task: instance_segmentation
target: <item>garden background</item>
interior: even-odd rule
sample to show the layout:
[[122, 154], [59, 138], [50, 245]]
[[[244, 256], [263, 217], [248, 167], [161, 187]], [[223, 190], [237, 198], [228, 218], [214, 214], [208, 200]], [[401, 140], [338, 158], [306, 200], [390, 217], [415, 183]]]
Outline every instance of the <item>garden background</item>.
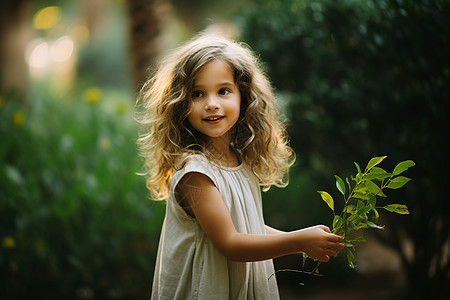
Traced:
[[[332, 215], [315, 190], [335, 191], [333, 173], [348, 177], [354, 174], [353, 160], [363, 166], [373, 156], [388, 155], [384, 167], [391, 170], [399, 160], [413, 159], [417, 165], [407, 172], [414, 179], [401, 190], [389, 192], [389, 200], [408, 205], [411, 214], [406, 216], [381, 213], [380, 220], [387, 227], [368, 236], [368, 243], [357, 246], [357, 269], [350, 269], [343, 254], [320, 267], [322, 277], [289, 272], [277, 273], [282, 299], [442, 299], [450, 293], [450, 200], [448, 195], [450, 86], [450, 1], [440, 0], [245, 0], [190, 0], [60, 0], [3, 0], [0, 5], [0, 299], [143, 299], [149, 295], [158, 241], [165, 205], [151, 200], [146, 189], [136, 145], [138, 127], [133, 118], [136, 93], [159, 57], [200, 30], [219, 30], [246, 42], [258, 53], [276, 89], [276, 93], [287, 119], [291, 143], [297, 154], [297, 161], [290, 174], [290, 185], [284, 189], [274, 188], [263, 195], [266, 223], [287, 230], [323, 223], [331, 226]], [[275, 260], [276, 268], [301, 269], [301, 257], [293, 255]]]

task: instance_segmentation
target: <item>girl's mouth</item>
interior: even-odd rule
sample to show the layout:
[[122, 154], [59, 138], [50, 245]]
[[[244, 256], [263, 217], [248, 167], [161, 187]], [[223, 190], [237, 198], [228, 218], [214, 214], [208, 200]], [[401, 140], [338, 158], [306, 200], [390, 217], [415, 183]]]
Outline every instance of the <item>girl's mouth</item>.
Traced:
[[223, 116], [214, 116], [212, 117], [205, 118], [202, 120], [208, 122], [206, 123], [214, 124], [219, 122], [225, 117]]

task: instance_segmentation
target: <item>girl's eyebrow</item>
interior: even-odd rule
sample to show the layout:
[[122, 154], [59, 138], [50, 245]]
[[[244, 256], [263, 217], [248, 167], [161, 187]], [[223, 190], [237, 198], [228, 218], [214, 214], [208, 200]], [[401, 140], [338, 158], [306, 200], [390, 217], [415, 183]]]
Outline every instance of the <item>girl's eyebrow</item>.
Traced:
[[[220, 83], [216, 85], [217, 87], [226, 86], [235, 86], [235, 83], [233, 83], [229, 81], [225, 81], [225, 82]], [[194, 85], [194, 88], [203, 88], [203, 85]]]

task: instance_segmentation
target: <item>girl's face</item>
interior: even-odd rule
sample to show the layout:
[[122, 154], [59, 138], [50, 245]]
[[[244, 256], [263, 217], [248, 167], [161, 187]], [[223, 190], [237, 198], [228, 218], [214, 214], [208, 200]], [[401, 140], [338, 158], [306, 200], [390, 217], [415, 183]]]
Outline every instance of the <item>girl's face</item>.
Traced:
[[208, 137], [210, 142], [218, 138], [225, 138], [230, 139], [230, 130], [235, 124], [239, 118], [241, 98], [240, 92], [234, 80], [233, 70], [229, 64], [220, 60], [213, 60], [206, 64], [199, 73], [195, 81], [193, 92], [191, 96], [191, 110], [188, 116], [188, 121], [194, 128]]

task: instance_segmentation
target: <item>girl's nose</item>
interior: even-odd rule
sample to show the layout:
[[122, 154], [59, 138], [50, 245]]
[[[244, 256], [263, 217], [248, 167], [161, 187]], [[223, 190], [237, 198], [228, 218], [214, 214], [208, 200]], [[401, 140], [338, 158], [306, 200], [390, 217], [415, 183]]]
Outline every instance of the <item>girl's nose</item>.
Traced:
[[216, 98], [214, 97], [209, 97], [205, 106], [205, 110], [209, 110], [208, 111], [212, 110], [216, 110], [220, 108], [220, 106]]

